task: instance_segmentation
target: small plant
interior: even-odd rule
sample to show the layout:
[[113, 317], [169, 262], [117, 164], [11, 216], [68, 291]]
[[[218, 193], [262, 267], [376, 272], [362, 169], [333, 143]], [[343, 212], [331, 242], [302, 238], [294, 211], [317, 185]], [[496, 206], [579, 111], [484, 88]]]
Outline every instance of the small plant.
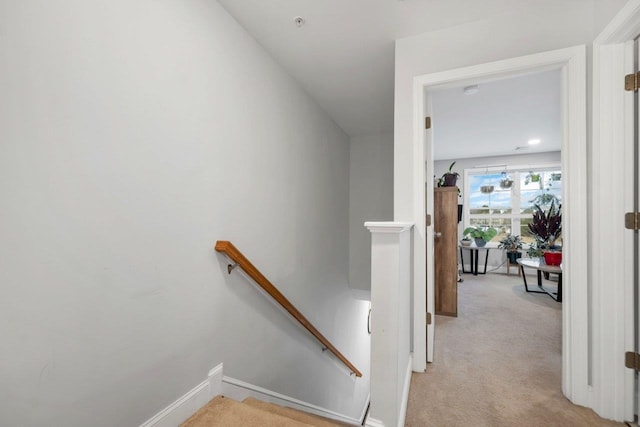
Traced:
[[470, 246], [471, 244], [471, 239], [469, 237], [465, 236], [461, 239], [461, 241], [460, 242], [462, 246]]
[[509, 234], [500, 241], [498, 248], [505, 249], [509, 252], [514, 252], [523, 248], [521, 237], [517, 235]]
[[500, 188], [506, 189], [511, 188], [513, 184], [513, 181], [511, 177], [504, 171], [501, 174]]
[[552, 203], [560, 205], [560, 201], [556, 195], [547, 192], [538, 195], [533, 199], [528, 201], [534, 205], [538, 205], [542, 207], [550, 206]]
[[447, 172], [444, 173], [440, 179], [438, 179], [437, 186], [440, 187], [451, 187], [456, 186], [456, 182], [460, 175], [452, 170], [453, 167], [457, 161], [453, 161], [450, 165]]
[[528, 175], [525, 176], [525, 184], [527, 184], [527, 185], [531, 182], [541, 182], [541, 177], [540, 173], [535, 173], [532, 171], [530, 171]]
[[516, 235], [509, 234], [500, 241], [498, 248], [506, 249], [507, 253], [506, 254], [508, 259], [510, 263], [515, 265], [517, 263], [517, 259], [523, 255], [519, 252], [519, 249], [522, 249], [522, 241], [520, 236]]
[[538, 241], [534, 241], [529, 247], [527, 250], [527, 255], [532, 258], [538, 258], [543, 256], [543, 248], [539, 242]]

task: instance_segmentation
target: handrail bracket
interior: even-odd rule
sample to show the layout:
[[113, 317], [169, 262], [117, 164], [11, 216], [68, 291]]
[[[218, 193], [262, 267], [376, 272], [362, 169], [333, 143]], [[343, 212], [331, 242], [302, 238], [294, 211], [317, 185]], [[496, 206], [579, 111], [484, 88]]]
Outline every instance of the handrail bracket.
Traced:
[[230, 275], [235, 268], [239, 266], [238, 262], [233, 264], [228, 264], [227, 266], [228, 274]]

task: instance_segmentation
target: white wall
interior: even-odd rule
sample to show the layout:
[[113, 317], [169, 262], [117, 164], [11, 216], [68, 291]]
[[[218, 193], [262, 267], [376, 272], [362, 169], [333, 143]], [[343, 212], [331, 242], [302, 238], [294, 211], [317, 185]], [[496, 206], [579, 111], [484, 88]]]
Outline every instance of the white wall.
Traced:
[[[214, 0], [136, 1], [27, 0], [0, 4], [0, 289], [0, 424], [8, 426], [133, 426], [141, 423], [207, 377], [208, 370], [223, 361], [226, 375], [350, 416], [359, 417], [368, 393], [369, 340], [366, 330], [368, 303], [351, 299], [348, 286], [349, 138]], [[217, 239], [232, 240], [366, 376], [356, 380], [238, 273], [226, 274], [226, 259], [212, 250]]]
[[501, 15], [488, 19], [402, 39], [396, 41], [394, 157], [394, 219], [398, 221], [414, 221], [413, 142], [413, 80], [416, 76], [572, 46], [590, 43], [604, 23], [602, 17], [613, 16], [625, 2], [621, 0], [601, 1], [577, 1], [573, 4], [551, 3], [524, 5], [520, 12]]
[[349, 282], [351, 287], [358, 290], [371, 291], [371, 233], [364, 226], [364, 221], [389, 221], [393, 219], [393, 136], [390, 132], [372, 135], [352, 137], [350, 141], [350, 198], [349, 221], [349, 247], [350, 257]]

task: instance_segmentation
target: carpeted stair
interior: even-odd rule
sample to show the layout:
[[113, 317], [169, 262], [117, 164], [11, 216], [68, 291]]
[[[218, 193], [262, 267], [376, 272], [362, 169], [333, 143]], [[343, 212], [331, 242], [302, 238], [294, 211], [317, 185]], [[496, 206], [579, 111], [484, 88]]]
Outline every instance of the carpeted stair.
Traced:
[[248, 426], [281, 427], [292, 427], [309, 426], [324, 427], [341, 426], [345, 424], [335, 422], [303, 412], [297, 410], [260, 401], [253, 398], [248, 398], [240, 402], [221, 396], [217, 396], [181, 425], [181, 427], [225, 427]]

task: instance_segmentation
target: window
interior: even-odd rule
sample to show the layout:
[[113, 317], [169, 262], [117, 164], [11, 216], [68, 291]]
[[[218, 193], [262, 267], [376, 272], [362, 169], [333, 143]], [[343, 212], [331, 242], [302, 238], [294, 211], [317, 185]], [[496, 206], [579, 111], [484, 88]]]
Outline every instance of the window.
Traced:
[[531, 168], [499, 168], [465, 169], [465, 177], [464, 181], [465, 191], [464, 227], [473, 226], [484, 226], [496, 228], [499, 234], [491, 241], [498, 242], [509, 233], [521, 236], [524, 242], [530, 243], [534, 240], [529, 231], [527, 225], [531, 222], [534, 205], [539, 205], [546, 210], [553, 202], [556, 206], [561, 203], [562, 191], [562, 174], [559, 165], [548, 165]]

